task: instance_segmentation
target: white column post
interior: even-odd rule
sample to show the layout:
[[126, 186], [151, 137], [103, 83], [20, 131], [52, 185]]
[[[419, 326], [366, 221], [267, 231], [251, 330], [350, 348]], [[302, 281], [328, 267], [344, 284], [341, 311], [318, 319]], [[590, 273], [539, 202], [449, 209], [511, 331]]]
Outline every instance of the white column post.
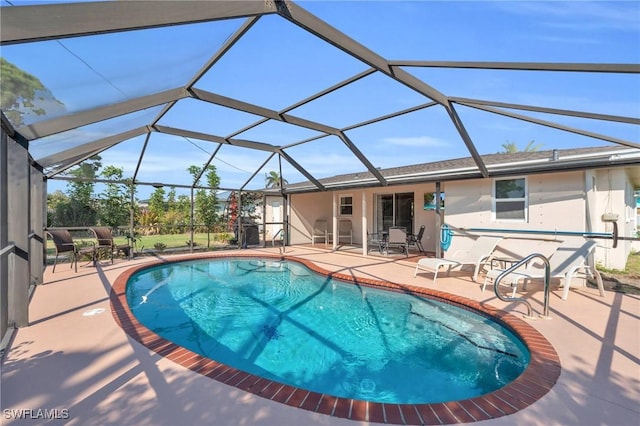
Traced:
[[337, 219], [338, 213], [338, 195], [335, 191], [333, 194], [333, 211], [332, 215], [333, 217], [332, 230], [333, 234], [332, 239], [332, 248], [334, 251], [337, 250], [338, 240], [338, 217]]
[[363, 190], [362, 195], [362, 250], [362, 254], [366, 256], [368, 253], [368, 232], [367, 213], [366, 192], [367, 191]]

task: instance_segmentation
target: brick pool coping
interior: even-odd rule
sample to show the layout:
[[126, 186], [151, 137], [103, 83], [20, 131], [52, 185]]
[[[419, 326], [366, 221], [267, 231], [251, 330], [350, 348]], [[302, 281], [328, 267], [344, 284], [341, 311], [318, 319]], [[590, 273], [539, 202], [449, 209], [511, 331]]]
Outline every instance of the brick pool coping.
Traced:
[[[527, 323], [513, 315], [483, 303], [444, 292], [407, 285], [358, 277], [327, 271], [310, 261], [290, 256], [255, 254], [199, 254], [168, 260], [161, 260], [133, 267], [122, 273], [114, 282], [110, 295], [111, 310], [116, 323], [132, 338], [159, 355], [195, 372], [267, 399], [318, 413], [359, 421], [394, 424], [424, 424], [431, 425], [465, 423], [492, 419], [518, 412], [539, 400], [554, 386], [560, 374], [561, 366], [559, 357], [548, 340]], [[389, 404], [342, 398], [301, 389], [262, 378], [209, 359], [165, 339], [139, 323], [131, 311], [126, 299], [126, 286], [130, 277], [138, 271], [162, 264], [213, 258], [257, 258], [294, 261], [304, 265], [318, 274], [354, 284], [382, 288], [426, 296], [489, 316], [519, 336], [530, 351], [530, 362], [527, 368], [516, 380], [493, 392], [469, 399], [439, 403], [421, 404]]]

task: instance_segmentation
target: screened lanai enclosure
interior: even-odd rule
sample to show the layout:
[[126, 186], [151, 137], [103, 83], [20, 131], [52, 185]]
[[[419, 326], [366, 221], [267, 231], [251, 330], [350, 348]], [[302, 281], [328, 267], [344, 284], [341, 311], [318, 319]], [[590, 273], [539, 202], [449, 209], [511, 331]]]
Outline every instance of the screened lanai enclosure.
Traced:
[[[625, 153], [604, 158], [587, 156], [530, 166], [535, 173], [592, 167], [637, 167], [640, 157], [640, 77], [637, 3], [617, 3], [619, 45], [607, 43], [588, 27], [602, 21], [598, 13], [575, 12], [571, 5], [512, 2], [393, 2], [392, 14], [387, 13], [390, 2], [192, 1], [19, 2], [3, 0], [1, 12], [2, 78], [2, 139], [0, 162], [1, 335], [11, 326], [26, 326], [29, 288], [43, 281], [47, 193], [63, 187], [71, 179], [69, 171], [96, 155], [124, 171], [121, 182], [133, 186], [138, 199], [148, 198], [153, 188], [166, 187], [188, 195], [202, 188], [281, 197], [285, 204], [290, 194], [363, 187], [385, 187], [410, 182], [434, 182], [527, 174], [527, 164], [486, 165], [483, 156], [519, 146], [542, 146], [547, 150], [593, 147], [623, 147]], [[472, 170], [419, 174], [388, 172], [402, 166], [466, 158], [472, 158]], [[215, 166], [221, 182], [213, 189], [202, 176], [208, 166]], [[557, 28], [575, 28], [574, 39], [558, 39]], [[273, 171], [280, 180], [276, 185], [265, 185], [265, 176]], [[526, 28], [509, 25], [515, 15], [528, 22]], [[114, 179], [95, 177], [97, 189]], [[477, 18], [482, 13], [492, 14], [491, 23]], [[198, 166], [200, 174], [189, 173], [190, 166]]]

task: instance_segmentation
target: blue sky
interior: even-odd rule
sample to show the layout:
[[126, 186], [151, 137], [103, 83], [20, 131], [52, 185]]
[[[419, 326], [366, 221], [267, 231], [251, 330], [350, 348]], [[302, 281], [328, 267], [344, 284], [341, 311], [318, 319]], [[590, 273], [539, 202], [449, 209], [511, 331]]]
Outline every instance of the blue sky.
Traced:
[[[388, 60], [620, 63], [640, 63], [640, 2], [608, 1], [604, 2], [440, 1], [316, 1], [297, 4]], [[235, 20], [2, 47], [2, 57], [38, 77], [64, 105], [64, 109], [53, 111], [51, 115], [78, 111], [183, 86], [243, 21]], [[364, 64], [276, 16], [265, 16], [194, 87], [280, 111], [304, 98], [369, 68]], [[448, 96], [453, 96], [636, 117], [640, 117], [640, 79], [639, 75], [450, 69], [405, 67], [407, 71]], [[434, 107], [345, 133], [375, 166], [383, 168], [470, 156], [443, 109]], [[381, 75], [375, 73], [354, 84], [294, 110], [289, 113], [340, 128], [429, 101], [425, 97]], [[481, 154], [497, 153], [509, 141], [523, 147], [532, 139], [544, 149], [610, 145], [609, 143], [463, 107], [456, 108]], [[187, 166], [204, 164], [215, 148], [215, 144], [154, 133], [137, 177], [140, 181], [190, 184]], [[225, 136], [259, 120], [256, 116], [192, 100], [183, 100], [159, 124]], [[363, 166], [338, 138], [327, 137], [290, 149], [286, 152], [318, 178], [365, 170]], [[36, 141], [31, 146], [36, 157], [148, 123], [160, 110], [156, 108]], [[266, 159], [267, 155], [225, 145], [214, 162], [226, 188], [242, 185]], [[521, 112], [531, 116], [640, 143], [639, 126]], [[315, 136], [317, 132], [270, 121], [236, 137], [273, 144], [289, 144]], [[126, 176], [134, 172], [144, 138], [138, 137], [102, 153], [103, 163], [123, 167]], [[262, 187], [265, 173], [279, 167], [272, 159], [248, 186], [249, 190]], [[306, 179], [285, 162], [282, 175], [291, 183]], [[64, 189], [66, 183], [50, 181], [49, 190]], [[140, 188], [139, 196], [144, 199], [153, 188]]]

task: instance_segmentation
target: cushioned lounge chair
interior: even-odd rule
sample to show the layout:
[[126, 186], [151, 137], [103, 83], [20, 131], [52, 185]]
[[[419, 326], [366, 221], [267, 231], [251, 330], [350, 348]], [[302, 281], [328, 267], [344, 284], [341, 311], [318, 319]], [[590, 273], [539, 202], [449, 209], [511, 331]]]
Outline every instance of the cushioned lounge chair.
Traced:
[[502, 237], [494, 236], [481, 236], [476, 239], [468, 250], [459, 250], [455, 252], [449, 258], [428, 258], [420, 259], [417, 264], [414, 273], [414, 279], [420, 270], [424, 270], [433, 272], [433, 283], [435, 284], [440, 267], [447, 267], [447, 275], [452, 269], [467, 266], [474, 266], [473, 280], [476, 282], [481, 266], [491, 259], [492, 254]]
[[47, 230], [46, 232], [54, 243], [55, 249], [55, 258], [52, 272], [55, 272], [58, 258], [61, 254], [66, 255], [70, 263], [70, 267], [75, 267], [75, 272], [77, 272], [77, 264], [79, 259], [84, 255], [91, 256], [91, 261], [95, 264], [96, 259], [95, 244], [92, 242], [90, 246], [80, 247], [74, 241], [69, 231], [67, 230], [55, 229], [57, 230]]
[[112, 265], [113, 263], [114, 256], [122, 252], [127, 259], [130, 256], [131, 248], [128, 243], [120, 244], [115, 244], [113, 236], [109, 228], [107, 227], [93, 227], [89, 229], [94, 233], [97, 242], [96, 251], [98, 252], [102, 251], [107, 253], [111, 260]]
[[[548, 258], [550, 266], [550, 278], [563, 279], [564, 285], [562, 299], [567, 300], [572, 278], [575, 277], [582, 269], [588, 276], [595, 277], [601, 297], [604, 297], [604, 291], [602, 279], [600, 274], [595, 267], [589, 265], [588, 260], [597, 245], [596, 241], [592, 240], [585, 241], [581, 240], [567, 240], [560, 245]], [[518, 283], [522, 282], [524, 286], [528, 280], [539, 279], [544, 279], [545, 270], [543, 265], [534, 258], [530, 265], [523, 269], [508, 274], [501, 279], [500, 284], [508, 285], [513, 288], [512, 297], [515, 297]], [[503, 269], [493, 269], [486, 274], [482, 290], [483, 292], [489, 282], [494, 282], [497, 277], [505, 270]]]

